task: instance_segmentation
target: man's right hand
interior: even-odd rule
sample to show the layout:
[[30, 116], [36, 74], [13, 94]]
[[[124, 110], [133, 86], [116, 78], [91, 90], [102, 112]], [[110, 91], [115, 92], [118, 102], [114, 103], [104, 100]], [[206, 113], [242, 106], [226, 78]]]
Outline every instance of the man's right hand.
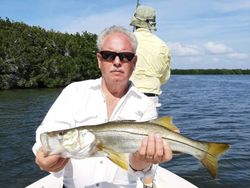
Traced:
[[37, 153], [35, 161], [38, 166], [39, 166], [41, 170], [44, 170], [50, 172], [57, 172], [63, 169], [69, 160], [69, 158], [63, 158], [59, 155], [50, 155], [50, 156], [45, 152], [44, 152], [42, 148], [40, 148]]

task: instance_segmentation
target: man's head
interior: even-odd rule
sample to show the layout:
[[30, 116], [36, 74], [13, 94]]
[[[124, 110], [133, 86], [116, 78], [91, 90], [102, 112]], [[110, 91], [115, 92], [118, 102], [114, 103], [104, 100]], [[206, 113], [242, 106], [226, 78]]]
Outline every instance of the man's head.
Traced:
[[135, 54], [137, 46], [137, 41], [135, 35], [131, 32], [121, 27], [117, 26], [113, 26], [106, 29], [98, 36], [97, 41], [97, 46], [98, 50], [97, 57], [99, 67], [101, 70], [102, 76], [105, 82], [109, 84], [127, 84], [130, 77], [135, 67], [136, 62], [137, 58]]
[[147, 6], [143, 6], [142, 5], [138, 6], [134, 15], [131, 20], [130, 26], [131, 25], [137, 28], [145, 28], [151, 30], [156, 30], [156, 16], [155, 9], [151, 7]]

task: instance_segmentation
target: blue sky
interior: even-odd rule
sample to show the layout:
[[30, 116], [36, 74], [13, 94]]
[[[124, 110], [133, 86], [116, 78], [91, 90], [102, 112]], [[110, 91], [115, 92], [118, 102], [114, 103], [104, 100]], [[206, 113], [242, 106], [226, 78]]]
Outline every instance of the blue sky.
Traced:
[[[179, 68], [183, 69], [196, 68], [226, 68], [230, 69], [235, 68], [246, 69], [250, 69], [250, 0], [145, 0], [140, 0], [140, 4], [152, 6], [156, 9], [157, 29], [156, 34], [162, 38], [167, 43], [170, 48], [172, 56], [172, 68]], [[12, 20], [17, 21], [21, 21], [29, 25], [33, 25], [42, 27], [48, 30], [52, 29], [57, 31], [73, 33], [86, 31], [97, 34], [106, 27], [113, 25], [121, 25], [131, 30], [133, 29], [129, 25], [130, 19], [134, 12], [137, 0], [0, 0], [0, 17], [3, 18], [7, 17]]]

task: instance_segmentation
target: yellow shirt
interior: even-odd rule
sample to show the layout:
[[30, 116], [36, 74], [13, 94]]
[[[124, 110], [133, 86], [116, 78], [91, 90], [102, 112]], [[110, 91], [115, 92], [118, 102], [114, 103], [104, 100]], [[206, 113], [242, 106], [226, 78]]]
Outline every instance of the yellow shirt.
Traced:
[[137, 56], [137, 60], [136, 67], [130, 79], [140, 91], [144, 93], [148, 93], [161, 94], [160, 86], [168, 80], [170, 76], [170, 62], [171, 58], [170, 54], [169, 49], [165, 43], [165, 42], [155, 35], [146, 29], [140, 28], [135, 31], [136, 37], [138, 41], [138, 47], [136, 52]]

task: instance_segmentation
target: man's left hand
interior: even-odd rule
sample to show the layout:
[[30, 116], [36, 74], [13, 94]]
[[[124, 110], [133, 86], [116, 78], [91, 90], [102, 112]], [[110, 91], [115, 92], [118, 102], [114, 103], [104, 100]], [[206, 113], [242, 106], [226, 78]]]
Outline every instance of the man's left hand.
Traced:
[[134, 153], [130, 154], [130, 160], [129, 158], [131, 168], [137, 171], [141, 171], [145, 169], [150, 167], [153, 164], [163, 163], [172, 159], [172, 151], [169, 144], [161, 138], [161, 134], [155, 133], [157, 134], [149, 133], [147, 137], [146, 137], [142, 140], [140, 148]]

